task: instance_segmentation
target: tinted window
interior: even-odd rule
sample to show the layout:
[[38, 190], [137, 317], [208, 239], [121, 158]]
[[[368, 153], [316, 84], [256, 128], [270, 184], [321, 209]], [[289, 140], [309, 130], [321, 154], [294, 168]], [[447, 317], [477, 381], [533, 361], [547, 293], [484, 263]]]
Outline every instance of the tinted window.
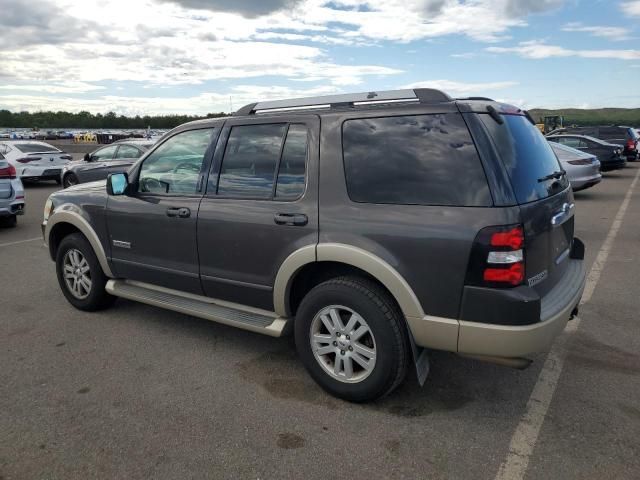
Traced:
[[547, 141], [538, 129], [523, 116], [515, 115], [501, 115], [505, 122], [501, 125], [487, 115], [481, 113], [480, 117], [489, 131], [499, 152], [505, 167], [510, 177], [512, 185], [519, 203], [525, 203], [548, 197], [562, 190], [569, 185], [566, 175], [559, 179], [551, 178], [547, 180], [541, 180], [546, 176], [562, 170], [556, 157]]
[[98, 150], [91, 155], [92, 160], [96, 161], [103, 160], [108, 160], [112, 159], [116, 151], [117, 146], [109, 146]]
[[308, 136], [306, 126], [294, 124], [289, 127], [280, 163], [277, 180], [276, 193], [276, 199], [290, 200], [299, 198], [304, 193], [305, 183], [305, 170], [307, 155]]
[[141, 155], [141, 151], [135, 147], [128, 145], [120, 145], [117, 153], [115, 158], [120, 159], [137, 158]]
[[286, 124], [268, 124], [263, 125], [234, 126], [231, 130], [227, 143], [221, 169], [217, 191], [219, 195], [249, 198], [272, 198], [275, 173], [281, 150]]
[[427, 115], [349, 120], [343, 124], [343, 144], [345, 171], [349, 195], [352, 200], [359, 202], [404, 204], [486, 206], [491, 204], [491, 198], [482, 166], [476, 150], [462, 117], [458, 114]]
[[210, 145], [214, 129], [202, 129], [183, 132], [170, 138], [161, 145], [144, 160], [141, 168], [139, 182], [139, 191], [160, 194], [195, 194], [199, 175], [206, 151]]
[[44, 144], [17, 143], [13, 145], [19, 150], [24, 153], [31, 153], [52, 152], [59, 152], [58, 149], [52, 146]]

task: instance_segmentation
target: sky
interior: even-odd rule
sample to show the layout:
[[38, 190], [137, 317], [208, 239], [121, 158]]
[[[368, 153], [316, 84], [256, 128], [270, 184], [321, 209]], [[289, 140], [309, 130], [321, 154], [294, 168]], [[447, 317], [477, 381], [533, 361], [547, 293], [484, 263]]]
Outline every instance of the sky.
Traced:
[[526, 108], [561, 108], [640, 107], [640, 27], [640, 1], [590, 0], [267, 0], [0, 0], [0, 108], [15, 111], [63, 110], [126, 114], [201, 114], [233, 111], [253, 101], [341, 93], [423, 87], [440, 88], [452, 96], [487, 96]]

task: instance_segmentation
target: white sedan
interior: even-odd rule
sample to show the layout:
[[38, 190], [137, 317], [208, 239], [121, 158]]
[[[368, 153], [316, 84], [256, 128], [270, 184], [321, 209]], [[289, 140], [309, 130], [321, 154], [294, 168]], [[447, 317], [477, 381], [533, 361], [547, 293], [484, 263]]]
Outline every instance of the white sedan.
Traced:
[[17, 140], [15, 141], [4, 141], [0, 142], [0, 152], [6, 159], [9, 163], [15, 167], [18, 177], [22, 180], [54, 180], [60, 184], [60, 174], [62, 169], [72, 158], [72, 156], [47, 143], [38, 141], [26, 140]]

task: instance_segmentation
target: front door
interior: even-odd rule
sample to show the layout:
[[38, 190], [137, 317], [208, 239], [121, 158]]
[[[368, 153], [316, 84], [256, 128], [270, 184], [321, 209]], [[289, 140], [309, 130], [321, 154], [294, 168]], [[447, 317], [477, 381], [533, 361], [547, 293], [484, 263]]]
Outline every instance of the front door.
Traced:
[[167, 139], [145, 158], [131, 173], [130, 184], [126, 195], [109, 196], [107, 208], [107, 218], [113, 267], [117, 276], [197, 294], [202, 293], [199, 277], [196, 225], [199, 206], [202, 196], [202, 181], [209, 164], [213, 141], [218, 132], [214, 127], [179, 132]]
[[317, 244], [318, 230], [317, 186], [319, 149], [318, 144], [319, 118], [306, 116], [298, 118], [288, 116], [286, 121], [275, 118], [246, 118], [226, 121], [218, 142], [206, 194], [201, 203], [198, 221], [198, 240], [202, 283], [206, 296], [273, 311], [273, 288], [276, 274], [283, 261], [298, 248]]

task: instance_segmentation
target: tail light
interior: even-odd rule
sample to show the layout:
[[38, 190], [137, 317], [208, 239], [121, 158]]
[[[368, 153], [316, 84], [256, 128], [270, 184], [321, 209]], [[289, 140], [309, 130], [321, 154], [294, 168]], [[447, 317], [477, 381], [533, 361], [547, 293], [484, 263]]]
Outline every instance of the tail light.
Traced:
[[569, 160], [568, 163], [574, 165], [591, 165], [592, 163], [592, 159], [579, 159], [577, 160]]
[[35, 161], [41, 160], [41, 157], [24, 157], [16, 160], [17, 162], [25, 164], [28, 163]]
[[0, 168], [0, 179], [15, 179], [16, 177], [16, 170], [14, 166], [10, 164], [9, 163], [8, 167], [2, 168]]
[[474, 241], [468, 267], [465, 284], [470, 285], [492, 287], [511, 287], [521, 285], [525, 277], [525, 268], [524, 255], [525, 239], [523, 225], [519, 225], [488, 227], [480, 230]]
[[627, 148], [631, 150], [636, 148], [636, 142], [632, 139], [628, 139], [626, 143]]

